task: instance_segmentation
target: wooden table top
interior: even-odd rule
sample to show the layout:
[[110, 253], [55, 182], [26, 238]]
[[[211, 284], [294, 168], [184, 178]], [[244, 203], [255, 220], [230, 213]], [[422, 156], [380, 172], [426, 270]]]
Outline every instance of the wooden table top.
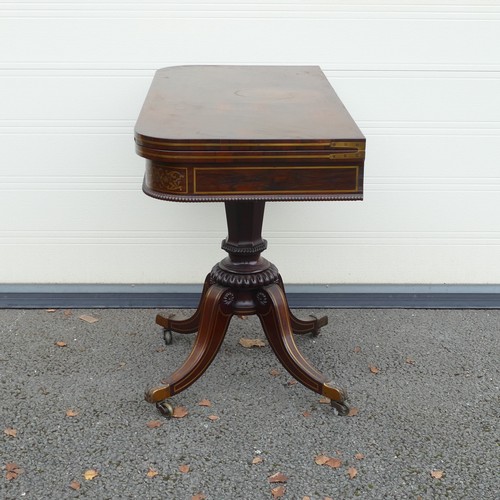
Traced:
[[365, 138], [318, 66], [179, 66], [158, 70], [155, 75], [135, 127], [136, 151], [147, 160], [144, 190], [149, 195], [168, 200], [187, 201], [225, 201], [232, 199], [290, 200], [295, 199], [360, 199], [362, 195], [362, 175], [365, 147]]

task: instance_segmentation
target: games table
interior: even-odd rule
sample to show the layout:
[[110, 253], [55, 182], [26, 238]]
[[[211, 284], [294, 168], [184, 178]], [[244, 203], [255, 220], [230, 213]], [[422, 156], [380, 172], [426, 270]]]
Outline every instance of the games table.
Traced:
[[273, 201], [362, 200], [365, 139], [318, 66], [179, 66], [162, 69], [156, 72], [135, 127], [136, 152], [147, 160], [143, 189], [146, 194], [160, 200], [184, 202], [225, 202], [228, 233], [221, 246], [229, 255], [213, 267], [206, 278], [198, 308], [189, 319], [181, 319], [157, 315], [156, 322], [163, 327], [166, 344], [171, 342], [171, 332], [186, 334], [198, 332], [191, 352], [184, 363], [159, 386], [147, 390], [145, 398], [167, 416], [173, 413], [167, 399], [191, 386], [205, 371], [216, 356], [233, 315], [257, 315], [270, 345], [279, 360], [292, 376], [306, 387], [330, 399], [333, 407], [342, 415], [348, 412], [345, 392], [334, 384], [301, 354], [294, 340], [294, 334], [317, 333], [327, 322], [327, 317], [299, 319], [289, 309], [282, 279], [276, 267], [260, 255], [268, 245], [261, 235], [265, 203]]

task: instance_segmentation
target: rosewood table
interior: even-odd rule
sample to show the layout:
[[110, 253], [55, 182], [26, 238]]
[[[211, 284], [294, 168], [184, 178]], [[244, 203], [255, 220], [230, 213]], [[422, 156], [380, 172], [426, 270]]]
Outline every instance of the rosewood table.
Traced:
[[191, 352], [184, 363], [159, 386], [146, 391], [146, 400], [155, 404], [164, 415], [169, 416], [173, 410], [167, 399], [186, 389], [202, 375], [216, 356], [233, 315], [258, 315], [271, 348], [289, 373], [306, 387], [330, 399], [339, 414], [347, 414], [346, 395], [301, 354], [294, 340], [294, 334], [317, 333], [327, 322], [327, 317], [299, 319], [289, 309], [282, 279], [276, 267], [260, 255], [268, 244], [261, 234], [265, 203], [271, 201], [362, 200], [365, 139], [320, 69], [315, 66], [181, 66], [162, 69], [156, 72], [135, 127], [136, 152], [147, 160], [143, 189], [146, 194], [161, 200], [191, 202], [225, 202], [228, 233], [221, 246], [229, 255], [215, 266], [206, 278], [198, 308], [190, 319], [157, 316], [156, 322], [164, 328], [165, 342], [171, 342], [171, 331], [185, 334], [198, 332]]

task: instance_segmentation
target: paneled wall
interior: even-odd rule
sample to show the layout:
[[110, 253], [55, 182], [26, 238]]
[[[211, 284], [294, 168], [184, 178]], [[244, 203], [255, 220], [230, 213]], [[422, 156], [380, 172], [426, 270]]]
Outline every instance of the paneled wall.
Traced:
[[364, 202], [267, 203], [264, 234], [270, 245], [264, 256], [276, 263], [288, 283], [500, 284], [500, 0], [485, 1], [286, 1], [232, 2], [184, 1], [24, 2], [0, 2], [0, 283], [200, 283], [213, 264], [225, 256], [219, 245], [226, 232], [223, 204], [175, 204], [150, 199], [140, 192], [144, 162], [134, 152], [133, 127], [155, 69], [181, 64], [317, 64], [321, 67], [368, 139]]

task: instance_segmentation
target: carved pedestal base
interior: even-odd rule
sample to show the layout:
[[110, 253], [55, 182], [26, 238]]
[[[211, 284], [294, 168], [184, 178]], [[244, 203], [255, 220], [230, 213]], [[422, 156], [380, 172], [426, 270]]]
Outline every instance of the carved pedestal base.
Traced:
[[346, 413], [347, 407], [343, 404], [346, 396], [340, 388], [336, 387], [301, 354], [294, 340], [294, 334], [318, 333], [320, 328], [327, 323], [327, 317], [304, 319], [296, 318], [289, 309], [282, 280], [275, 266], [259, 256], [265, 246], [265, 240], [260, 239], [264, 202], [235, 202], [225, 204], [228, 218], [229, 236], [223, 243], [224, 249], [230, 248], [229, 257], [214, 267], [206, 279], [198, 308], [190, 318], [179, 320], [174, 317], [157, 316], [156, 320], [166, 331], [184, 334], [198, 332], [191, 352], [182, 366], [163, 381], [164, 385], [150, 389], [146, 393], [146, 400], [151, 403], [157, 403], [161, 411], [168, 414], [170, 407], [162, 402], [188, 388], [203, 374], [213, 361], [221, 345], [233, 315], [258, 315], [269, 343], [279, 360], [292, 376], [309, 389], [330, 399], [339, 413]]

